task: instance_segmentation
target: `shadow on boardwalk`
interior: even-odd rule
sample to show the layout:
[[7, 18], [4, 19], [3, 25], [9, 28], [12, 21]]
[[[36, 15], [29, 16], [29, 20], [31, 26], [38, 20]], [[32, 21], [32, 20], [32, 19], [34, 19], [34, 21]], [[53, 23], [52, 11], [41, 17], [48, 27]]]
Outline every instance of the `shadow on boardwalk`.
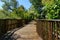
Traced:
[[22, 27], [18, 28], [17, 28], [13, 30], [9, 31], [0, 38], [0, 40], [15, 40], [21, 37], [19, 36], [21, 35], [14, 34], [15, 32], [22, 28]]
[[37, 33], [38, 30], [36, 28], [36, 23], [37, 22], [33, 21], [31, 22], [23, 27], [24, 28], [17, 28], [13, 30], [8, 32], [3, 36], [2, 37], [0, 40], [43, 40], [40, 36], [38, 32]]

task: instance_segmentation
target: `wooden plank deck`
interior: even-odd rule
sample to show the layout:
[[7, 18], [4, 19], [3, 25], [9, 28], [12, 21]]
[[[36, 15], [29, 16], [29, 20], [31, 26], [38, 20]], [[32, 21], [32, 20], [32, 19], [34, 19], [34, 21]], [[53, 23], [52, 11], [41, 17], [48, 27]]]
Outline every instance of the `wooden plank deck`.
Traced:
[[[14, 37], [18, 39], [16, 40], [43, 40], [40, 38], [39, 37], [36, 31], [36, 27], [35, 23], [37, 22], [31, 22], [31, 23], [27, 25], [21, 29], [20, 29], [13, 34], [13, 38]], [[17, 37], [18, 37], [19, 38], [17, 38]]]
[[36, 24], [35, 26], [36, 22], [35, 21], [31, 22], [29, 23], [31, 24], [24, 25], [26, 26], [18, 30], [11, 35], [9, 39], [4, 38], [6, 39], [4, 40], [42, 40], [39, 36], [37, 32], [36, 31]]

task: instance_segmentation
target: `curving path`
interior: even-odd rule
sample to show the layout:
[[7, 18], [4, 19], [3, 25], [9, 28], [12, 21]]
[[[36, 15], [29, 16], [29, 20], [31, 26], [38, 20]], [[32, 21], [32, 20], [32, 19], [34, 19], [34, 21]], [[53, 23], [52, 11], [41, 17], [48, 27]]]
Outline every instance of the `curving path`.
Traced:
[[11, 31], [12, 33], [11, 34], [7, 34], [8, 36], [6, 38], [6, 36], [0, 40], [42, 40], [38, 35], [36, 31], [36, 23], [37, 22], [33, 21], [31, 22], [23, 27], [24, 28], [20, 28], [20, 29], [13, 32], [13, 31]]

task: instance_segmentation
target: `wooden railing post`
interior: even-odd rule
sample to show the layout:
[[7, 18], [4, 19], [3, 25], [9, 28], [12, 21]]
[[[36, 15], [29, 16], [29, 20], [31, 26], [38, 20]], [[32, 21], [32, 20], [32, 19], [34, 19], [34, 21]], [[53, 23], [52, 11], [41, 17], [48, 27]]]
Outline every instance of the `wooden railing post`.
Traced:
[[56, 36], [55, 40], [58, 40], [58, 25], [59, 27], [58, 22], [55, 22], [56, 26], [56, 31], [55, 36]]
[[48, 22], [48, 40], [52, 40], [52, 32], [53, 34], [52, 29], [52, 22], [50, 22], [52, 21]]
[[[51, 31], [49, 29], [50, 25], [49, 27], [50, 24], [48, 24], [48, 21], [44, 21], [44, 34], [45, 32], [44, 36], [45, 34], [44, 40], [48, 40], [49, 39], [49, 35], [51, 35], [47, 32]], [[51, 36], [51, 38], [52, 38], [52, 37]]]

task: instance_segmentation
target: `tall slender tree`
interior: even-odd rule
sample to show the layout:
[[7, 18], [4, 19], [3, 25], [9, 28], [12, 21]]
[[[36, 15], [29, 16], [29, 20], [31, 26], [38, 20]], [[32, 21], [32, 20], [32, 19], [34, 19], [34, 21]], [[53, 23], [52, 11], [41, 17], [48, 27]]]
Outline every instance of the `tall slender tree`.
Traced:
[[16, 10], [18, 7], [19, 6], [17, 0], [0, 0], [4, 3], [2, 7], [4, 11], [3, 13], [4, 13], [8, 16], [10, 12], [11, 12], [15, 11], [17, 14], [17, 10]]
[[7, 11], [11, 10], [14, 11], [17, 7], [18, 9], [18, 5], [19, 6], [17, 1], [15, 0], [2, 0], [0, 1], [4, 2], [3, 6], [2, 6], [4, 10], [8, 10]]

